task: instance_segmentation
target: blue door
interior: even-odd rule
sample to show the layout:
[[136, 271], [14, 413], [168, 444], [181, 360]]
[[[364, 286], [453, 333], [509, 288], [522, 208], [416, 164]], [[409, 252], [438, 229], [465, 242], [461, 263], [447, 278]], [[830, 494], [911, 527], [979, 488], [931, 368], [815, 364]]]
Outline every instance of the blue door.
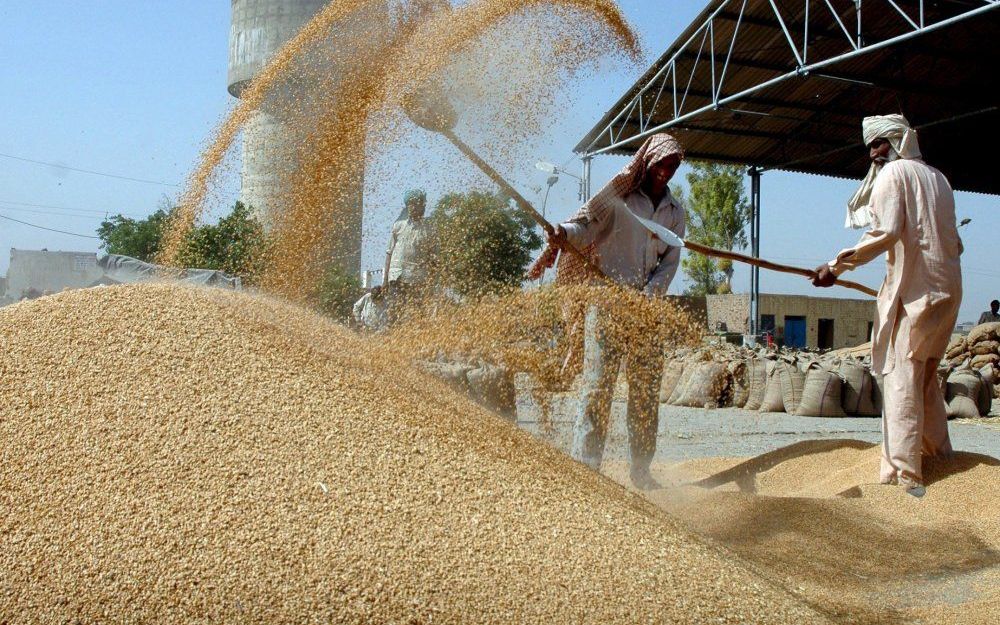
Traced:
[[806, 348], [806, 318], [803, 316], [785, 316], [785, 323], [784, 343], [786, 347], [799, 348]]

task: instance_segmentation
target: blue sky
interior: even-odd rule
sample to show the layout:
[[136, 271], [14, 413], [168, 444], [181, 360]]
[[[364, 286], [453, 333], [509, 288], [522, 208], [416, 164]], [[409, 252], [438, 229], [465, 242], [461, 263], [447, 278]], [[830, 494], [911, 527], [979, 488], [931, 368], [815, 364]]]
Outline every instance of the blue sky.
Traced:
[[[104, 211], [141, 216], [153, 211], [164, 197], [175, 197], [216, 125], [234, 103], [225, 89], [230, 3], [224, 0], [174, 0], [159, 3], [124, 0], [56, 1], [2, 0], [0, 10], [0, 154], [161, 183], [155, 184], [95, 175], [0, 156], [0, 215], [58, 230], [93, 235]], [[858, 233], [843, 230], [843, 206], [858, 182], [770, 171], [762, 177], [762, 257], [812, 267], [855, 242]], [[570, 149], [636, 78], [640, 68], [602, 67], [575, 82], [560, 113], [537, 143], [537, 159], [563, 163], [579, 171]], [[990, 299], [1000, 297], [1000, 267], [995, 263], [996, 197], [959, 193], [957, 216], [973, 218], [972, 225], [963, 229], [965, 296], [961, 319], [975, 319]], [[700, 12], [705, 0], [622, 0], [620, 6], [642, 38], [647, 64], [657, 57]], [[0, 219], [0, 273], [6, 272], [10, 247], [29, 249], [97, 250], [97, 240], [45, 231]], [[762, 272], [763, 291], [850, 297], [852, 292], [836, 288], [818, 292], [802, 278]], [[576, 210], [576, 182], [564, 177], [555, 187], [548, 203], [549, 216], [566, 217]], [[529, 163], [512, 180], [533, 200], [546, 177]], [[387, 234], [374, 230], [366, 235], [365, 268], [379, 267]], [[622, 158], [597, 158], [593, 172], [595, 190], [622, 165]], [[883, 274], [882, 263], [875, 262], [850, 277], [877, 288]], [[740, 266], [733, 284], [738, 292], [749, 289], [749, 273]], [[679, 291], [685, 286], [680, 275], [672, 290]]]

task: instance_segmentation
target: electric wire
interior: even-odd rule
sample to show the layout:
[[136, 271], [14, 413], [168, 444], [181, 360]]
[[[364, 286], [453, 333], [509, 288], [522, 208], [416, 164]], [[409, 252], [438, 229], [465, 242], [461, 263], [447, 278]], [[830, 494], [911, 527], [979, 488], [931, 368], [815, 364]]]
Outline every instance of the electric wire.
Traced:
[[39, 229], [82, 238], [99, 239], [99, 237], [91, 235], [87, 235], [71, 232], [55, 229], [27, 222], [10, 217], [6, 215], [0, 214], [0, 218], [21, 224], [27, 226]]
[[87, 174], [107, 177], [135, 182], [172, 187], [179, 187], [179, 184], [131, 177], [85, 169], [69, 166], [52, 162], [38, 160], [2, 153], [0, 153], [0, 157], [30, 163], [49, 166]]

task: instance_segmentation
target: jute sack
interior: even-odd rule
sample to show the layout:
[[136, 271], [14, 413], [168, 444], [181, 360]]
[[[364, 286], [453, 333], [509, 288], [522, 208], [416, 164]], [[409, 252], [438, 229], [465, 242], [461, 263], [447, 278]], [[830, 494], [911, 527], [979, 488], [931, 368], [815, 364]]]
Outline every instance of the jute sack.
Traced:
[[659, 402], [663, 403], [667, 402], [679, 382], [684, 370], [684, 361], [678, 358], [668, 359], [665, 364], [661, 380], [659, 395]]
[[727, 365], [729, 377], [727, 400], [726, 405], [737, 408], [743, 408], [746, 404], [749, 396], [748, 379], [748, 369], [746, 360], [731, 360]]
[[966, 369], [956, 369], [950, 373], [947, 379], [947, 388], [946, 392], [947, 412], [949, 418], [966, 418], [973, 419], [988, 413], [988, 407], [984, 413], [982, 404], [983, 382], [977, 371]]
[[992, 322], [975, 326], [969, 333], [967, 337], [967, 344], [971, 346], [985, 340], [1000, 340], [1000, 322]]
[[984, 340], [972, 345], [970, 352], [974, 355], [984, 355], [1000, 353], [1000, 341], [994, 340]]
[[677, 405], [683, 394], [685, 389], [695, 372], [700, 361], [691, 359], [683, 361], [683, 370], [681, 375], [671, 393], [667, 401], [668, 405]]
[[1000, 363], [1000, 355], [996, 354], [988, 354], [984, 355], [977, 355], [972, 358], [969, 364], [971, 368], [978, 370], [990, 364]]
[[806, 373], [800, 401], [795, 412], [797, 416], [826, 417], [847, 417], [842, 407], [842, 378], [835, 372], [828, 370], [818, 363], [813, 363]]
[[781, 373], [788, 364], [781, 362], [773, 362], [768, 365], [767, 378], [767, 382], [764, 395], [759, 410], [761, 412], [785, 412], [785, 406], [782, 391]]
[[747, 410], [759, 410], [763, 401], [767, 383], [767, 365], [770, 361], [758, 358], [750, 358], [747, 362], [747, 400], [743, 407]]
[[802, 397], [802, 393], [805, 380], [805, 374], [796, 364], [788, 363], [778, 363], [776, 370], [778, 371], [781, 384], [781, 391], [785, 413], [795, 414]]
[[979, 370], [984, 382], [987, 383], [992, 392], [993, 398], [997, 398], [1000, 391], [1000, 368], [994, 362], [983, 367]]
[[703, 362], [693, 367], [695, 372], [689, 381], [676, 405], [688, 407], [718, 408], [721, 396], [725, 393], [728, 374], [726, 364], [718, 362]]
[[874, 378], [866, 366], [859, 361], [849, 358], [845, 358], [841, 362], [837, 370], [843, 380], [842, 407], [847, 414], [859, 416], [880, 416], [880, 411], [875, 404], [876, 384]]
[[952, 340], [946, 349], [945, 356], [948, 359], [957, 358], [967, 351], [968, 347], [967, 338], [964, 336], [959, 336]]

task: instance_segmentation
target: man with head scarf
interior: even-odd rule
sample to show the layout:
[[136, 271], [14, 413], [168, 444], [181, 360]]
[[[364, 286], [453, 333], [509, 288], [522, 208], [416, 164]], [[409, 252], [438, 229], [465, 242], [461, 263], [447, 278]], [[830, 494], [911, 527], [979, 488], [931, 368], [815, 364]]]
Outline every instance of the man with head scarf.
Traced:
[[[546, 250], [529, 273], [537, 278], [544, 266], [553, 264], [556, 252], [568, 242], [578, 249], [611, 280], [651, 296], [665, 296], [680, 263], [680, 248], [667, 246], [642, 225], [633, 215], [657, 222], [683, 237], [685, 230], [685, 212], [679, 201], [672, 196], [668, 184], [682, 161], [683, 151], [679, 143], [669, 134], [658, 134], [647, 140], [629, 163], [572, 218], [556, 227]], [[627, 417], [632, 482], [637, 488], [648, 489], [659, 487], [648, 470], [654, 454], [658, 427], [657, 396], [662, 366], [661, 355], [650, 342], [635, 340], [628, 344], [613, 344], [607, 338], [607, 311], [592, 305], [586, 312], [584, 324], [584, 386], [578, 411], [573, 456], [598, 471], [603, 457], [614, 385], [624, 358], [629, 391]], [[557, 283], [587, 280], [586, 266], [575, 256], [563, 253], [559, 259]]]
[[383, 278], [383, 284], [396, 283], [400, 288], [408, 291], [425, 283], [428, 277], [430, 258], [430, 229], [424, 218], [426, 195], [421, 189], [407, 191], [404, 197], [406, 217], [396, 222], [392, 227], [389, 245], [386, 254]]
[[949, 456], [952, 452], [947, 425], [946, 407], [936, 372], [955, 325], [962, 296], [960, 257], [963, 247], [957, 231], [953, 190], [944, 175], [921, 159], [916, 132], [902, 115], [865, 117], [862, 132], [872, 160], [872, 170], [849, 204], [850, 215], [865, 211], [852, 222], [870, 222], [871, 228], [854, 247], [841, 251], [834, 260], [815, 269], [814, 285], [831, 287], [836, 277], [887, 253], [887, 273], [878, 296], [877, 317], [872, 340], [872, 372], [884, 375], [883, 441], [880, 481], [886, 484], [900, 484], [917, 497], [923, 494], [922, 456]]

